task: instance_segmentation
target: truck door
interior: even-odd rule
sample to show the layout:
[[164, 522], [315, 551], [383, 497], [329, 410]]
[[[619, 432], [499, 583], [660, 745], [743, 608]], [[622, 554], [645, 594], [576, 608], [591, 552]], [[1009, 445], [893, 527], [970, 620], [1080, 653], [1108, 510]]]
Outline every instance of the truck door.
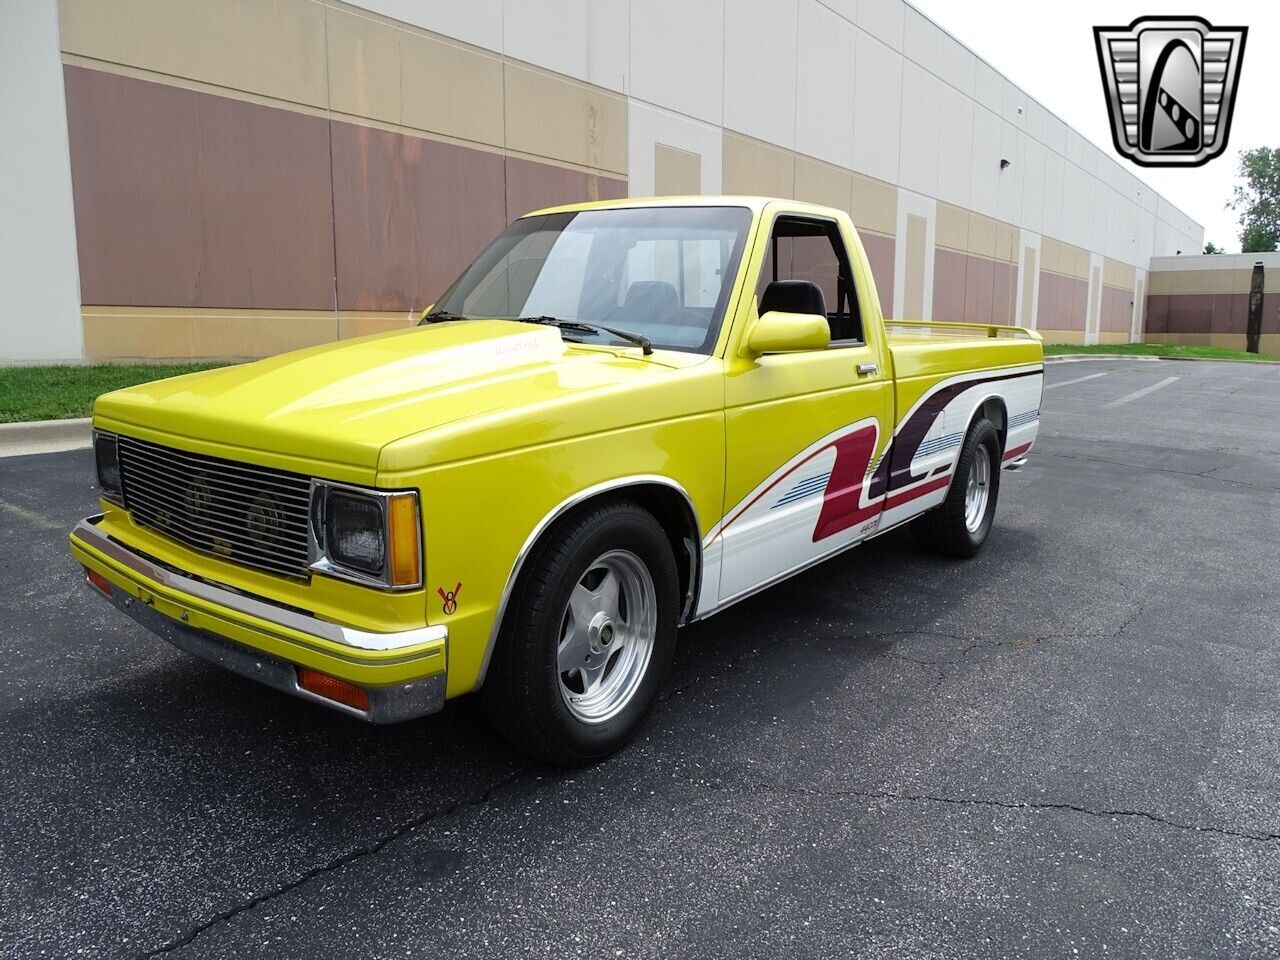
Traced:
[[826, 312], [832, 339], [827, 350], [749, 357], [739, 354], [728, 358], [726, 382], [726, 493], [724, 517], [712, 543], [720, 558], [719, 602], [723, 604], [828, 556], [873, 533], [879, 521], [880, 502], [871, 486], [872, 473], [893, 432], [892, 378], [883, 356], [883, 330], [878, 309], [856, 281], [868, 269], [862, 259], [855, 275], [840, 224], [834, 219], [780, 212], [773, 221], [756, 285], [756, 310], [740, 335], [742, 342], [759, 313], [777, 309], [793, 312]]

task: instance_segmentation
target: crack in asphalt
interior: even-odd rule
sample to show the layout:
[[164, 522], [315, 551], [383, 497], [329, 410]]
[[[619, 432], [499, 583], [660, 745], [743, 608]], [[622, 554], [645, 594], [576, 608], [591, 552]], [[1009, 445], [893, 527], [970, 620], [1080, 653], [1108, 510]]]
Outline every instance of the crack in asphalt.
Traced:
[[[307, 871], [295, 879], [246, 900], [209, 918], [168, 943], [137, 955], [140, 960], [164, 956], [189, 945], [206, 932], [283, 895], [361, 859], [375, 855], [392, 842], [429, 823], [450, 817], [462, 810], [486, 805], [496, 793], [541, 768], [535, 763], [517, 769], [486, 788], [474, 799], [457, 801], [410, 820], [368, 843]], [[980, 805], [1022, 810], [1039, 809], [1068, 810], [1099, 817], [1140, 817], [1172, 827], [1265, 842], [1280, 841], [1280, 834], [1260, 834], [1178, 823], [1143, 811], [1115, 810], [1096, 811], [1066, 803], [1006, 801], [860, 790], [827, 791], [769, 788], [775, 792], [808, 795], [856, 796], [866, 799], [933, 802], [960, 805]], [[912, 636], [938, 637], [967, 643], [957, 660], [977, 649], [1029, 645], [1057, 639], [1119, 639], [1141, 616], [1145, 607], [1139, 604], [1126, 620], [1110, 632], [1046, 634], [1012, 640], [984, 640], [979, 637], [925, 629], [842, 635], [835, 640], [862, 640]], [[757, 645], [736, 658], [723, 669], [701, 673], [688, 682], [664, 692], [655, 699], [655, 704], [665, 703], [707, 681], [728, 675], [760, 656], [761, 648]], [[914, 658], [890, 651], [885, 656], [938, 670], [938, 687], [951, 675], [944, 667], [956, 665], [956, 660], [937, 661]], [[764, 647], [777, 647], [781, 638], [774, 634]]]
[[299, 877], [264, 892], [256, 894], [241, 903], [220, 912], [163, 945], [135, 955], [141, 960], [166, 955], [189, 945], [206, 932], [287, 893], [306, 885], [317, 878], [341, 869], [353, 862], [375, 855], [395, 840], [429, 823], [449, 817], [462, 810], [483, 806], [488, 803], [497, 792], [515, 783], [541, 767], [537, 764], [529, 764], [514, 771], [483, 790], [478, 797], [470, 800], [459, 800], [417, 817], [379, 836], [373, 841], [308, 870]]
[[1280, 488], [1272, 485], [1260, 484], [1214, 476], [1213, 473], [1219, 470], [1228, 469], [1229, 465], [1214, 467], [1204, 472], [1183, 471], [1098, 457], [1062, 454], [1038, 449], [1037, 456], [1078, 461], [1102, 463], [1172, 475], [1208, 479], [1216, 482], [1262, 490], [1276, 490]]
[[1020, 811], [1048, 810], [1072, 812], [1102, 819], [1135, 818], [1181, 830], [1264, 843], [1280, 843], [1280, 833], [1266, 833], [1181, 822], [1147, 811], [1128, 809], [1094, 809], [1071, 803], [1050, 801], [1023, 801], [954, 797], [924, 793], [915, 794], [887, 791], [853, 789], [823, 790], [766, 785], [757, 792], [797, 796], [844, 797], [902, 802], [926, 802], [960, 806], [980, 806]]
[[836, 638], [846, 640], [868, 640], [915, 636], [952, 640], [967, 645], [950, 659], [929, 659], [910, 656], [890, 650], [883, 655], [887, 658], [899, 660], [937, 669], [943, 674], [939, 683], [949, 675], [943, 668], [959, 665], [960, 660], [976, 650], [1010, 647], [1027, 648], [1049, 641], [1062, 640], [1116, 640], [1122, 637], [1145, 612], [1145, 604], [1138, 604], [1130, 615], [1113, 630], [1105, 631], [1050, 633], [1015, 638], [1010, 640], [990, 640], [971, 634], [959, 634], [931, 629], [906, 629], [879, 633], [871, 632], [843, 635]]

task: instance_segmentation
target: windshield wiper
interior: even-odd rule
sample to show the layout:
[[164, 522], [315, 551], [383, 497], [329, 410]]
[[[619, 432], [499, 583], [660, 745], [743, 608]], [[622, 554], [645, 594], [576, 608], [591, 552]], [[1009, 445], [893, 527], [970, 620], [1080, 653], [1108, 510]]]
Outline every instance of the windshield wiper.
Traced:
[[438, 311], [424, 315], [419, 322], [419, 326], [426, 323], [456, 320], [465, 320], [470, 319], [469, 317], [447, 311]]
[[581, 320], [568, 320], [546, 315], [512, 318], [518, 322], [534, 323], [557, 327], [562, 330], [590, 333], [602, 332], [639, 346], [645, 356], [653, 354], [653, 347], [649, 338], [641, 334]]

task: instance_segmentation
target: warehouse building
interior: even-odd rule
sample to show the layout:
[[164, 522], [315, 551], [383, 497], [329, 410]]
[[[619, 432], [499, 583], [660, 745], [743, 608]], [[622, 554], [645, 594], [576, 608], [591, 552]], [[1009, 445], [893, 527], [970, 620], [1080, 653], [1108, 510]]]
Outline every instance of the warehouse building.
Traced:
[[11, 0], [0, 6], [0, 79], [9, 123], [0, 162], [0, 362], [257, 356], [407, 324], [507, 222], [539, 206], [582, 199], [662, 194], [747, 193], [800, 198], [848, 209], [861, 230], [885, 313], [895, 316], [1025, 324], [1056, 342], [1125, 342], [1142, 338], [1152, 258], [1200, 251], [1203, 229], [903, 0], [302, 0]]

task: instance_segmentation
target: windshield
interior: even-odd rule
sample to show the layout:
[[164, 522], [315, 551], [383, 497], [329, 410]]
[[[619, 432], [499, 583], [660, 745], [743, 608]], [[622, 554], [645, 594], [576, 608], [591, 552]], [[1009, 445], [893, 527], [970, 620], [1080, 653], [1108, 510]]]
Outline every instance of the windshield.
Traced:
[[[752, 216], [747, 208], [709, 206], [620, 208], [533, 216], [517, 220], [484, 251], [434, 307], [432, 312], [470, 318], [527, 318], [546, 317], [613, 327], [647, 337], [657, 347], [709, 354], [714, 344]], [[625, 341], [602, 330], [562, 330], [565, 339], [614, 344]]]

